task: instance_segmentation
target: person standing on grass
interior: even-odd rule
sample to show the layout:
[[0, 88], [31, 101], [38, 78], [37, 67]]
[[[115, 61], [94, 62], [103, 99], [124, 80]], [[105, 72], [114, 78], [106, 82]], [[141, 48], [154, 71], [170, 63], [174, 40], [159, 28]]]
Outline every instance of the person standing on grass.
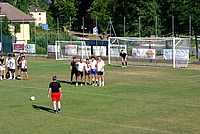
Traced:
[[120, 55], [122, 59], [121, 58], [122, 63], [122, 67], [127, 67], [127, 53], [123, 52], [125, 51], [123, 50], [122, 49]]
[[[80, 58], [80, 60], [77, 64], [78, 69], [77, 76], [77, 80], [78, 80], [79, 75], [81, 78], [81, 86], [83, 86], [82, 81], [83, 83], [82, 79], [83, 81], [83, 77], [84, 67], [85, 65], [82, 58]], [[76, 86], [78, 86], [78, 81], [77, 81], [76, 82]]]
[[9, 79], [15, 79], [15, 61], [12, 57], [12, 54], [8, 54], [8, 58], [6, 60], [6, 66], [7, 66], [10, 77]]
[[71, 63], [70, 67], [71, 75], [71, 79], [70, 84], [73, 84], [73, 82], [72, 82], [74, 74], [75, 74], [76, 80], [77, 82], [77, 71], [78, 73], [77, 68], [77, 61], [76, 57], [73, 57], [73, 61]]
[[97, 68], [98, 74], [98, 75], [99, 86], [104, 86], [104, 68], [105, 64], [100, 55], [98, 58]]
[[[97, 86], [98, 82], [97, 75], [96, 77], [97, 71], [96, 69], [97, 65], [97, 61], [96, 61], [94, 56], [92, 56], [91, 59], [91, 70], [92, 82], [92, 86]], [[95, 81], [96, 78], [96, 83]]]
[[20, 72], [21, 80], [22, 80], [23, 73], [24, 73], [27, 80], [28, 80], [27, 66], [27, 62], [24, 55], [23, 57], [22, 55], [21, 59], [22, 57], [20, 70], [21, 74]]
[[19, 53], [21, 54], [17, 57], [16, 62], [17, 67], [18, 71], [17, 79], [18, 77], [20, 80], [21, 75], [21, 71], [22, 61], [22, 56], [24, 56], [24, 53]]
[[85, 85], [87, 85], [87, 78], [90, 86], [91, 84], [90, 77], [91, 71], [91, 67], [89, 59], [86, 59], [85, 66], [84, 65], [85, 70], [84, 68], [85, 72]]
[[[62, 96], [62, 92], [61, 85], [58, 81], [57, 83], [57, 77], [55, 76], [53, 76], [52, 80], [54, 81], [49, 84], [48, 93], [48, 98], [50, 98], [50, 94], [51, 94], [53, 106], [54, 113], [57, 114], [55, 113], [60, 113], [61, 111], [61, 101], [60, 101]], [[57, 110], [57, 106], [58, 104], [58, 108]]]
[[0, 80], [5, 79], [6, 79], [5, 66], [4, 61], [4, 57], [5, 56], [1, 55], [0, 60]]

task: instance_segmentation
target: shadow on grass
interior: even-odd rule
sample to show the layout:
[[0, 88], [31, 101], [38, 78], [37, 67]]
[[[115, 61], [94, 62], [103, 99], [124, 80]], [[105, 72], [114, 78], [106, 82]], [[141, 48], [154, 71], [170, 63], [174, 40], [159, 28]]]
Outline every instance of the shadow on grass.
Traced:
[[70, 82], [62, 80], [57, 80], [58, 82], [63, 83], [70, 84]]
[[53, 109], [41, 106], [36, 105], [32, 105], [33, 108], [37, 110], [41, 110], [52, 113], [54, 112]]

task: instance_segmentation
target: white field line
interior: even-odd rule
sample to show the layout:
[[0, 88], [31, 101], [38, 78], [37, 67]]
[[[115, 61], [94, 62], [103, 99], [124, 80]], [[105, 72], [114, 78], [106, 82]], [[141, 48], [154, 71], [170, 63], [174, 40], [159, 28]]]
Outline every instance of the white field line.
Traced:
[[[140, 72], [120, 72], [108, 70], [106, 72], [110, 73], [119, 74], [126, 74], [130, 76], [131, 76], [132, 73], [132, 76], [136, 75], [145, 76], [154, 77], [158, 77], [173, 78], [189, 78], [200, 77], [200, 75], [192, 75], [188, 76], [178, 75], [173, 75], [162, 73], [164, 74], [147, 73], [149, 72], [142, 71], [142, 75]], [[137, 71], [136, 69], [135, 71]]]
[[[68, 90], [63, 90], [63, 92], [73, 93], [80, 94], [89, 95], [96, 96], [105, 97], [117, 99], [129, 99], [133, 100], [144, 101], [143, 99], [134, 98], [128, 97], [116, 96], [104, 94], [91, 93], [87, 92], [72, 91]], [[184, 106], [197, 107], [198, 107], [199, 109], [200, 105], [190, 104], [183, 103], [171, 102], [161, 102], [163, 103], [173, 105], [180, 105]], [[1, 84], [0, 85], [5, 87], [6, 86], [16, 87], [28, 89], [28, 88], [33, 89], [37, 89], [46, 90], [48, 89], [36, 87], [32, 87], [22, 86], [14, 85], [8, 84], [10, 85]], [[154, 102], [159, 102], [155, 100], [152, 100], [149, 99], [145, 101]], [[1, 91], [9, 91], [7, 90], [0, 90]], [[14, 90], [8, 90], [11, 91], [16, 91]]]
[[142, 127], [137, 126], [133, 125], [134, 126], [128, 125], [127, 125], [112, 123], [102, 122], [100, 121], [87, 119], [75, 118], [69, 117], [71, 118], [66, 117], [69, 119], [79, 121], [86, 122], [97, 123], [109, 125], [114, 126], [126, 128], [133, 129], [138, 129], [147, 131], [156, 132], [168, 134], [177, 134], [177, 133], [166, 131], [161, 130], [153, 129]]

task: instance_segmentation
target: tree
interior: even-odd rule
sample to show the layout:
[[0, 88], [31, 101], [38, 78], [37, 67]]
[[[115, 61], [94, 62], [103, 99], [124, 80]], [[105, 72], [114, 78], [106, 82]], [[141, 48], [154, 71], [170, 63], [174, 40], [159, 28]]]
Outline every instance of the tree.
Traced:
[[59, 19], [60, 26], [67, 27], [69, 27], [70, 23], [72, 23], [76, 20], [77, 10], [74, 4], [74, 0], [52, 0], [52, 3], [50, 5], [49, 11], [52, 13], [49, 15], [53, 16], [54, 20], [57, 20], [58, 17]]

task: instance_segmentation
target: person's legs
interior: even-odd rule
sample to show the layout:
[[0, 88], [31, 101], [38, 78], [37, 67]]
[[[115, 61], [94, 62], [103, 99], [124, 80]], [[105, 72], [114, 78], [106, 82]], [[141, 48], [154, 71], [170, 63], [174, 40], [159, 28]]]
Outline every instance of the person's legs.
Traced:
[[3, 74], [4, 77], [2, 78], [6, 79], [6, 72], [4, 67]]
[[122, 57], [122, 67], [124, 67], [124, 59]]
[[58, 112], [61, 112], [61, 102], [60, 101], [56, 102], [58, 103]]
[[101, 76], [102, 85], [100, 86], [104, 86], [104, 75]]
[[57, 113], [56, 101], [51, 102], [53, 103], [53, 107], [54, 113]]
[[25, 76], [28, 81], [28, 74], [29, 73], [25, 72]]
[[125, 59], [125, 67], [127, 67], [127, 59]]
[[1, 66], [0, 69], [0, 80], [2, 80], [2, 72], [4, 71], [1, 70]]
[[75, 72], [72, 70], [71, 73], [71, 83], [72, 85], [73, 76]]
[[101, 77], [99, 73], [98, 76], [99, 86], [101, 86]]

